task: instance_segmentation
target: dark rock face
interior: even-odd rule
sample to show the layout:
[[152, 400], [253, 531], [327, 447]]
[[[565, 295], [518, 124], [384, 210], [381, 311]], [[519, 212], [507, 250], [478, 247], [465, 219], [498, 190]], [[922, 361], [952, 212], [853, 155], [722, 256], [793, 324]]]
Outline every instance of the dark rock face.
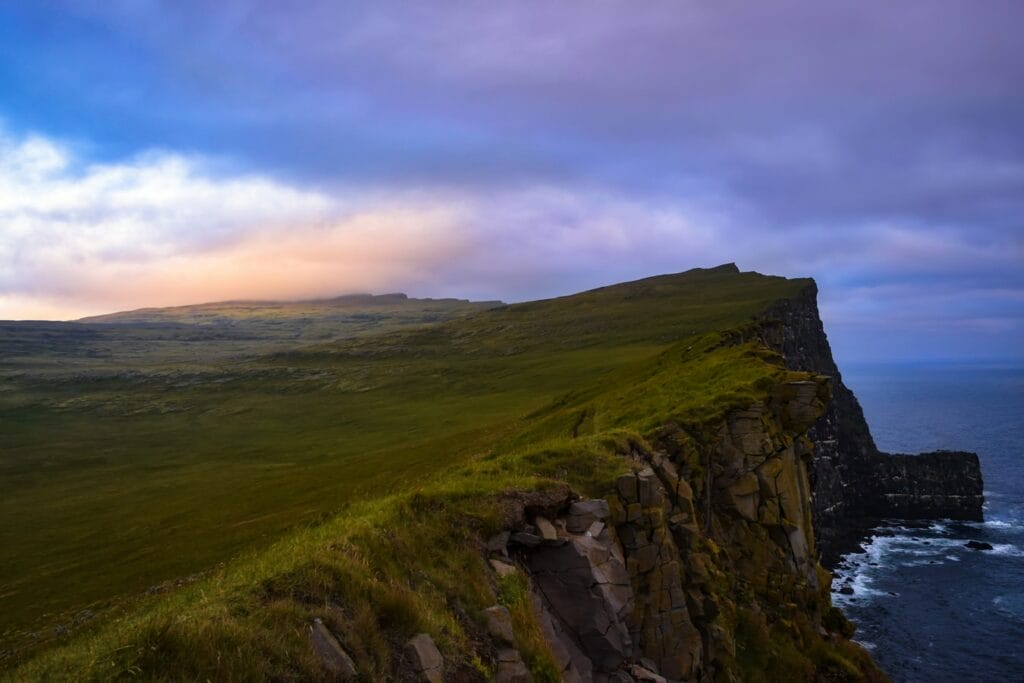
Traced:
[[909, 519], [924, 519], [947, 518], [980, 521], [982, 517], [982, 479], [977, 454], [965, 452], [940, 451], [916, 455], [884, 454], [878, 465], [879, 493], [882, 499], [879, 505], [882, 516]]
[[[528, 566], [544, 601], [572, 634], [575, 642], [589, 661], [601, 671], [615, 671], [632, 650], [632, 642], [624, 621], [633, 609], [630, 579], [620, 555], [607, 538], [576, 537], [559, 546], [543, 546], [529, 554]], [[577, 664], [579, 670], [586, 671], [587, 665]]]
[[787, 368], [827, 375], [832, 378], [833, 401], [808, 434], [815, 443], [815, 454], [810, 466], [816, 538], [825, 566], [833, 566], [842, 553], [851, 551], [869, 530], [885, 518], [922, 519], [945, 518], [975, 520], [982, 519], [983, 490], [980, 466], [976, 453], [941, 452], [918, 455], [892, 455], [877, 450], [858, 400], [845, 384], [833, 358], [818, 312], [816, 287], [812, 284], [795, 298], [779, 302], [763, 316], [759, 326], [762, 341], [783, 355]]
[[[576, 500], [571, 496], [517, 516], [523, 529], [550, 528], [540, 536], [511, 528], [506, 549], [487, 543], [488, 552], [510, 560], [490, 558], [497, 573], [523, 570], [529, 582], [535, 615], [564, 682], [744, 680], [744, 670], [736, 657], [752, 645], [751, 632], [801, 633], [802, 646], [835, 647], [845, 622], [831, 614], [828, 587], [816, 559], [807, 468], [814, 446], [805, 433], [825, 410], [830, 398], [829, 378], [793, 376], [777, 384], [763, 401], [733, 411], [702, 429], [700, 440], [676, 425], [666, 429], [661, 448], [649, 450], [636, 443], [626, 455], [633, 463], [632, 472], [619, 477], [606, 499]], [[860, 662], [864, 680], [882, 680], [871, 664]], [[503, 637], [496, 626], [489, 631], [498, 641]]]

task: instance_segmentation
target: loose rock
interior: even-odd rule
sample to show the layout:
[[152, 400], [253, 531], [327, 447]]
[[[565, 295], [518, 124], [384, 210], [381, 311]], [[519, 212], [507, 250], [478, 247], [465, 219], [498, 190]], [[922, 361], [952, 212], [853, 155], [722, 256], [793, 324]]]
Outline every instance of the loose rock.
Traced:
[[487, 629], [491, 636], [507, 644], [512, 644], [514, 640], [512, 621], [509, 610], [505, 606], [496, 605], [483, 610], [487, 620]]
[[421, 633], [413, 637], [406, 645], [405, 652], [421, 680], [431, 683], [443, 683], [443, 659], [440, 653], [429, 634]]
[[519, 651], [512, 649], [504, 649], [499, 651], [498, 656], [498, 665], [495, 679], [496, 683], [532, 683], [532, 677], [521, 657]]
[[501, 578], [512, 575], [517, 571], [514, 565], [504, 561], [496, 559], [491, 559], [490, 564], [498, 576]]
[[331, 673], [339, 680], [349, 680], [355, 678], [357, 673], [354, 663], [350, 657], [327, 627], [323, 623], [321, 619], [317, 618], [311, 628], [310, 633], [310, 641], [324, 668]]
[[535, 520], [535, 525], [544, 541], [554, 541], [558, 540], [557, 532], [553, 524], [544, 517], [538, 516]]

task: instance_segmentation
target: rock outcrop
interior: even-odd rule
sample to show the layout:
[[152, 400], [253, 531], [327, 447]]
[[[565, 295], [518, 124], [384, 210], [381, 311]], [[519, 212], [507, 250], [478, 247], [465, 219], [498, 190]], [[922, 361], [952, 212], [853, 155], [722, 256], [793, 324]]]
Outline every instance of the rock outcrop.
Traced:
[[761, 317], [758, 328], [761, 341], [781, 354], [788, 369], [818, 373], [832, 378], [834, 399], [809, 433], [815, 452], [809, 468], [817, 540], [826, 566], [832, 566], [842, 553], [852, 550], [871, 529], [887, 518], [918, 519], [946, 518], [981, 521], [983, 500], [982, 476], [977, 454], [961, 452], [942, 452], [917, 455], [895, 455], [878, 451], [860, 405], [852, 391], [846, 386], [836, 365], [818, 312], [816, 286], [812, 283], [795, 297], [777, 302]]
[[[720, 423], [697, 427], [667, 426], [655, 450], [636, 445], [629, 454], [634, 471], [617, 479], [614, 493], [603, 500], [577, 500], [567, 491], [562, 501], [548, 499], [543, 509], [524, 507], [511, 528], [486, 544], [499, 582], [510, 573], [509, 558], [528, 576], [537, 620], [565, 681], [741, 680], [747, 672], [745, 659], [765, 644], [751, 641], [758, 634], [774, 633], [812, 651], [816, 643], [841, 643], [858, 652], [844, 637], [848, 624], [830, 605], [828, 576], [817, 562], [807, 466], [815, 445], [805, 434], [828, 406], [831, 382], [821, 375], [779, 383], [765, 402], [730, 412]], [[882, 679], [865, 655], [860, 680]]]
[[407, 642], [405, 649], [405, 654], [416, 674], [417, 679], [426, 683], [441, 683], [444, 679], [444, 661], [442, 656], [430, 635], [425, 633], [419, 633]]

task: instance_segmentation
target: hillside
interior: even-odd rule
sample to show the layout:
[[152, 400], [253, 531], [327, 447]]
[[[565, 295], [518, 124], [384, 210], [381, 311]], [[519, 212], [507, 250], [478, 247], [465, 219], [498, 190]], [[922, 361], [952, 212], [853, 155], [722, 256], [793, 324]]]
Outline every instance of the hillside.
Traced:
[[[832, 386], [825, 376], [788, 370], [766, 337], [764, 316], [813, 289], [811, 282], [762, 276], [725, 266], [632, 282], [557, 299], [491, 308], [442, 322], [196, 363], [190, 358], [145, 362], [116, 371], [88, 372], [88, 340], [66, 372], [62, 335], [80, 330], [47, 330], [51, 354], [4, 361], [1, 398], [4, 500], [0, 543], [13, 551], [0, 576], [5, 644], [17, 678], [107, 678], [130, 674], [150, 679], [314, 679], [334, 676], [322, 643], [340, 640], [365, 680], [412, 677], [415, 663], [403, 645], [415, 633], [429, 633], [441, 649], [447, 678], [470, 680], [526, 666], [538, 680], [599, 678], [644, 662], [672, 678], [758, 677], [850, 680], [879, 678], [868, 656], [847, 640], [853, 629], [829, 603], [829, 575], [817, 564], [807, 466], [815, 447], [805, 434], [826, 410]], [[623, 577], [606, 588], [584, 590], [569, 612], [543, 588], [566, 567]], [[609, 505], [590, 541], [572, 521], [579, 495]], [[148, 311], [143, 319], [88, 323], [105, 343], [164, 314]], [[485, 609], [499, 603], [509, 608], [515, 637], [489, 636]], [[595, 618], [610, 625], [596, 642], [579, 635]], [[207, 327], [194, 311], [176, 320], [174, 330]], [[496, 575], [488, 557], [511, 563]], [[581, 548], [589, 560], [563, 556]]]
[[164, 308], [149, 308], [83, 318], [76, 322], [87, 325], [98, 324], [134, 327], [161, 326], [185, 326], [193, 332], [219, 333], [233, 338], [247, 338], [263, 342], [280, 341], [305, 342], [345, 338], [391, 331], [405, 327], [439, 322], [501, 305], [499, 301], [477, 302], [455, 299], [418, 299], [395, 293], [382, 295], [354, 294], [327, 299], [288, 302], [270, 301], [232, 301]]

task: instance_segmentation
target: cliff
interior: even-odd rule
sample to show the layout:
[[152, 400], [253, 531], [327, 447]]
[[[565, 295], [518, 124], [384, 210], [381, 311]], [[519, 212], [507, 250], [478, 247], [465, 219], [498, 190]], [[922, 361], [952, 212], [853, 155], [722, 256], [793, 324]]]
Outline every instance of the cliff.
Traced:
[[[335, 406], [351, 393], [353, 416], [362, 404], [397, 415], [395, 434], [411, 434], [464, 418], [462, 430], [422, 443], [415, 459], [400, 459], [411, 437], [360, 455], [388, 481], [365, 479], [363, 492], [330, 517], [234, 560], [164, 596], [157, 593], [20, 665], [11, 680], [104, 680], [128, 676], [149, 680], [200, 680], [653, 681], [881, 681], [885, 677], [851, 637], [855, 629], [830, 602], [830, 575], [823, 565], [883, 516], [980, 515], [981, 483], [976, 457], [952, 453], [894, 457], [877, 451], [854, 395], [843, 385], [818, 316], [813, 282], [768, 277], [726, 266], [627, 283], [564, 298], [499, 308], [431, 327], [301, 349], [258, 361], [293, 374], [308, 366], [329, 384], [308, 391], [310, 406], [331, 406], [333, 412], [308, 429], [330, 428], [332, 445], [354, 435]], [[423, 389], [404, 404], [395, 402], [411, 386]], [[385, 379], [375, 404], [368, 388]], [[291, 388], [289, 403], [307, 395]]]
[[[603, 499], [529, 501], [517, 506], [510, 528], [486, 544], [501, 582], [521, 575], [529, 587], [531, 603], [556, 662], [560, 681], [754, 680], [883, 680], [866, 654], [846, 639], [853, 629], [829, 602], [830, 578], [816, 560], [807, 465], [814, 449], [806, 431], [824, 412], [831, 392], [828, 377], [787, 378], [773, 387], [765, 400], [728, 413], [721, 421], [700, 426], [666, 425], [652, 451], [634, 444], [628, 454], [634, 471], [617, 478], [614, 492]], [[500, 675], [496, 680], [520, 680]]]
[[817, 307], [817, 288], [812, 282], [794, 296], [779, 301], [760, 317], [759, 332], [762, 342], [782, 355], [788, 368], [824, 374], [833, 379], [833, 399], [823, 415], [809, 432], [815, 451], [810, 467], [814, 514], [819, 546], [826, 566], [832, 566], [840, 554], [853, 550], [868, 531], [887, 518], [914, 519], [947, 519], [982, 520], [983, 484], [978, 456], [974, 453], [942, 452], [917, 455], [887, 454], [877, 449], [856, 396], [845, 385], [833, 358]]

